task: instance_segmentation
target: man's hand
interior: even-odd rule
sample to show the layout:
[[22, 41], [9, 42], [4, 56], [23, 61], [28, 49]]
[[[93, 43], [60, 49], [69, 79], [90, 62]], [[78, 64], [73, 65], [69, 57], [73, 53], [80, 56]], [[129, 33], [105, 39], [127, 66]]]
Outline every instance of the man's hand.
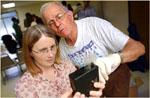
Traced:
[[94, 64], [98, 66], [99, 68], [99, 78], [100, 82], [106, 83], [106, 79], [107, 81], [109, 79], [108, 75], [110, 75], [112, 71], [112, 68], [115, 67], [119, 66], [121, 62], [121, 58], [119, 54], [120, 53], [113, 53], [115, 54], [110, 54], [110, 55], [106, 57], [98, 58], [94, 61]]

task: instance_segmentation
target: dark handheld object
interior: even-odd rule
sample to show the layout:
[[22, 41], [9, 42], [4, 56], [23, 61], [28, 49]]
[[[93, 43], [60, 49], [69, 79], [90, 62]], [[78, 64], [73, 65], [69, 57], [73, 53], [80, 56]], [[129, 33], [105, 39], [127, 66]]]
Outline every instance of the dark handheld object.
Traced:
[[99, 90], [99, 88], [95, 88], [93, 84], [95, 83], [93, 82], [97, 82], [99, 81], [98, 66], [97, 66], [92, 63], [91, 64], [81, 68], [81, 69], [78, 70], [74, 72], [69, 75], [71, 83], [72, 88], [74, 93], [78, 91], [79, 92], [85, 94], [86, 98], [87, 97], [91, 96], [89, 94], [90, 89], [91, 90], [95, 90], [95, 91]]

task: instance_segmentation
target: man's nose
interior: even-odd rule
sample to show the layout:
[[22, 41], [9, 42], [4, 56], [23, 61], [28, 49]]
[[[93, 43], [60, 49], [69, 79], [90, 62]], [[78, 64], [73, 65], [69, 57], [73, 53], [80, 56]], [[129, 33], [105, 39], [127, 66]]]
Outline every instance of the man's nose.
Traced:
[[58, 27], [60, 26], [60, 21], [55, 20], [55, 24], [57, 28]]

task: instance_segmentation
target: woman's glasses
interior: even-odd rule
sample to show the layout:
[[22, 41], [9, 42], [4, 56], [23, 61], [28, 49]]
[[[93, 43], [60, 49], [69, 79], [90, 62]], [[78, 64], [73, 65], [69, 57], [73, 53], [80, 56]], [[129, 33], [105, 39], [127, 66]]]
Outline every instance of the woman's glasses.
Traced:
[[31, 50], [34, 52], [38, 54], [46, 55], [47, 54], [51, 51], [51, 53], [56, 53], [57, 47], [56, 45], [52, 45], [51, 47], [47, 49], [45, 48], [38, 51]]

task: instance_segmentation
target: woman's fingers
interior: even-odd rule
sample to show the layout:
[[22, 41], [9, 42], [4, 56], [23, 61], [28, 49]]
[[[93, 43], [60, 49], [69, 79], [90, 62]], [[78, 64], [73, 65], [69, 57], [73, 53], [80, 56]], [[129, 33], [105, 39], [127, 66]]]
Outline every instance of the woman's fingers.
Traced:
[[82, 93], [80, 98], [85, 98], [85, 95], [83, 94]]
[[76, 92], [73, 97], [75, 98], [79, 98], [81, 94], [82, 93]]
[[62, 98], [72, 97], [71, 96], [73, 91], [70, 87], [61, 97]]
[[90, 91], [90, 96], [93, 97], [100, 97], [102, 94], [102, 90], [98, 90], [100, 91]]
[[[102, 91], [105, 87], [105, 84], [104, 83], [96, 82], [95, 81], [94, 86], [95, 88], [99, 88], [99, 91], [92, 91], [88, 92], [90, 93], [90, 96], [95, 97], [100, 97], [102, 95]], [[67, 90], [61, 97], [62, 98], [71, 97], [73, 90], [71, 88]], [[76, 92], [73, 97], [76, 98], [85, 98], [85, 95], [80, 93], [81, 92]]]
[[81, 92], [76, 92], [74, 96], [72, 97], [77, 98], [85, 98], [85, 95], [80, 93]]
[[102, 91], [105, 87], [105, 84], [104, 83], [96, 82], [95, 81], [94, 86], [95, 88], [99, 88], [99, 90], [97, 91], [92, 91], [88, 92], [90, 93], [90, 96], [95, 97], [100, 97], [102, 95]]
[[105, 88], [105, 84], [100, 82], [95, 82], [94, 85], [95, 89], [96, 88], [104, 89]]

